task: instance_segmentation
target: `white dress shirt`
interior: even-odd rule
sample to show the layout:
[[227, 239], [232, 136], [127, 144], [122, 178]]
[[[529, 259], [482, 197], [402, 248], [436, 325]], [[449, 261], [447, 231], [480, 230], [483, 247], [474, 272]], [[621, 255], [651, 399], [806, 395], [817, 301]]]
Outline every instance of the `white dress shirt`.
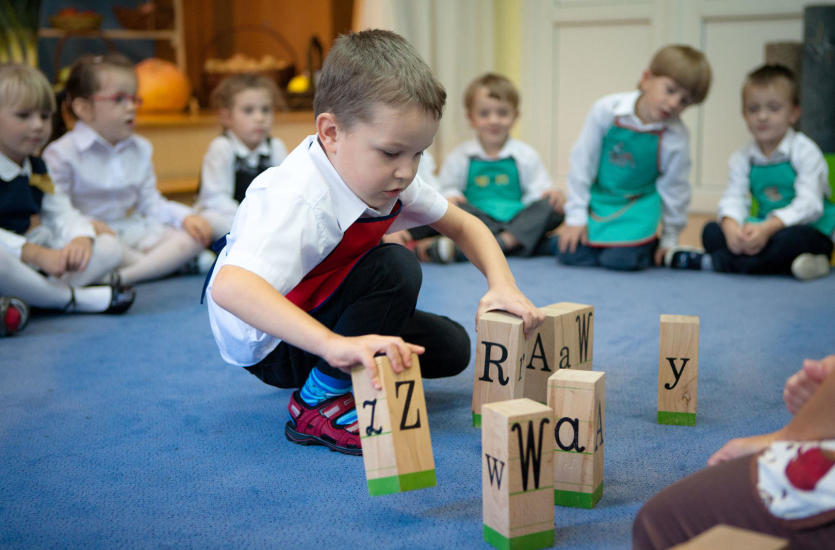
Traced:
[[522, 192], [521, 202], [526, 206], [542, 198], [543, 193], [552, 188], [552, 182], [536, 150], [523, 142], [509, 138], [496, 157], [491, 157], [486, 154], [480, 142], [476, 139], [469, 140], [456, 147], [445, 159], [438, 178], [442, 193], [445, 197], [464, 196], [471, 158], [476, 158], [489, 161], [510, 158], [515, 160], [519, 174], [519, 182]]
[[[50, 237], [44, 242], [39, 239], [39, 244], [53, 248], [62, 248], [73, 239], [81, 236], [95, 238], [95, 233], [92, 226], [86, 218], [73, 207], [68, 197], [57, 188], [53, 194], [44, 193], [41, 203], [40, 221], [49, 232]], [[24, 175], [28, 178], [32, 173], [30, 161], [27, 157], [21, 167], [0, 152], [0, 185], [4, 185], [20, 175]], [[22, 249], [27, 240], [26, 236], [22, 236], [4, 229], [0, 229], [0, 245], [16, 258], [20, 258]]]
[[660, 141], [659, 164], [659, 175], [656, 181], [656, 188], [662, 200], [662, 216], [663, 226], [660, 244], [661, 248], [668, 248], [677, 244], [679, 235], [686, 224], [691, 192], [688, 178], [690, 169], [689, 134], [683, 123], [678, 119], [662, 123], [644, 124], [635, 113], [635, 105], [640, 95], [640, 90], [604, 96], [592, 106], [579, 137], [571, 150], [569, 174], [567, 178], [568, 195], [565, 207], [566, 225], [580, 226], [587, 225], [590, 189], [597, 177], [603, 138], [618, 116], [623, 125], [641, 131], [665, 130]]
[[818, 146], [804, 134], [790, 128], [770, 157], [764, 155], [754, 140], [730, 156], [728, 186], [718, 205], [718, 220], [727, 217], [742, 225], [749, 214], [751, 205], [750, 184], [750, 168], [752, 164], [761, 165], [777, 164], [789, 161], [797, 174], [794, 184], [795, 198], [786, 206], [772, 211], [769, 215], [778, 217], [785, 226], [813, 223], [823, 214], [823, 199], [831, 193], [828, 181], [828, 169], [822, 153]]
[[[361, 216], [378, 217], [388, 215], [396, 203], [395, 198], [381, 210], [373, 210], [353, 193], [340, 177], [313, 135], [306, 138], [279, 166], [266, 170], [252, 182], [238, 210], [225, 248], [221, 251], [207, 288], [208, 307], [211, 327], [222, 356], [229, 363], [241, 366], [253, 365], [268, 355], [279, 344], [280, 339], [247, 324], [219, 306], [212, 300], [211, 293], [215, 277], [224, 265], [233, 265], [247, 270], [262, 278], [284, 296], [290, 291], [339, 244], [345, 231]], [[389, 229], [389, 233], [435, 222], [445, 214], [448, 204], [441, 195], [418, 176], [400, 195], [402, 210]]]

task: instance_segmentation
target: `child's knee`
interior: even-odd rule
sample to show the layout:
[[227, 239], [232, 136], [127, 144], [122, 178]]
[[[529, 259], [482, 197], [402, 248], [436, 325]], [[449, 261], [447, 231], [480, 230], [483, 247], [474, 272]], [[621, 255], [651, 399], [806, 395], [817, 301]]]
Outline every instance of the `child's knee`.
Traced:
[[417, 297], [422, 283], [422, 271], [418, 260], [415, 254], [405, 247], [394, 244], [388, 244], [379, 246], [368, 253], [369, 258], [374, 264], [375, 275], [383, 278], [386, 286], [395, 287], [406, 295]]
[[599, 256], [600, 265], [608, 269], [626, 271], [634, 271], [648, 268], [652, 263], [651, 250], [647, 247], [614, 247], [604, 249]]

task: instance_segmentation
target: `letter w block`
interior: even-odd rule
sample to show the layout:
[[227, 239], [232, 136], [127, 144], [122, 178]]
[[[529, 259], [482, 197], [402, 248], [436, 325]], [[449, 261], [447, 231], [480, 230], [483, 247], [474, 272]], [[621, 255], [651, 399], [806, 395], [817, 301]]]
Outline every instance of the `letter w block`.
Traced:
[[521, 548], [530, 549], [552, 547], [554, 539], [554, 510], [552, 500], [553, 453], [550, 442], [553, 411], [544, 405], [526, 398], [484, 404], [482, 408], [482, 466], [483, 534], [486, 541], [498, 549]]
[[658, 407], [657, 420], [659, 424], [688, 425], [696, 425], [698, 378], [699, 317], [679, 315], [660, 315], [660, 344], [658, 374]]
[[526, 360], [526, 346], [521, 318], [505, 312], [491, 311], [480, 316], [477, 326], [477, 338], [472, 407], [473, 426], [481, 426], [481, 405], [493, 402], [521, 398], [524, 394], [524, 364]]
[[384, 356], [375, 358], [382, 387], [380, 391], [373, 388], [366, 369], [360, 365], [353, 367], [351, 373], [363, 456], [369, 493], [373, 496], [400, 492], [436, 486], [436, 476], [421, 374], [417, 354], [412, 354], [411, 367], [396, 375], [391, 368], [388, 358]]
[[554, 466], [554, 503], [558, 505], [588, 508], [593, 508], [602, 496], [603, 486], [605, 406], [605, 372], [596, 371], [567, 370], [556, 371], [548, 380], [548, 405], [554, 412], [553, 436]]

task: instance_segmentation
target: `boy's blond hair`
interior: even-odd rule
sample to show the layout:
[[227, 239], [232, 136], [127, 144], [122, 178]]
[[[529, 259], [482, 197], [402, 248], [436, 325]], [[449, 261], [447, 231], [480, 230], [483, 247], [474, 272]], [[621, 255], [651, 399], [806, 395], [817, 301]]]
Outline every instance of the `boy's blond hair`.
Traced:
[[783, 80], [789, 87], [789, 98], [794, 107], [800, 105], [799, 91], [796, 78], [794, 72], [786, 66], [779, 64], [764, 64], [759, 67], [748, 74], [743, 85], [742, 90], [743, 107], [744, 107], [745, 95], [746, 91], [752, 86], [766, 87], [773, 84], [778, 81]]
[[27, 110], [31, 109], [52, 114], [56, 111], [56, 103], [54, 94], [48, 81], [40, 71], [28, 65], [20, 63], [6, 63], [0, 65], [0, 106], [10, 106]]
[[708, 94], [712, 77], [712, 72], [709, 64], [703, 53], [687, 45], [674, 44], [662, 47], [654, 55], [649, 66], [649, 72], [656, 76], [665, 76], [674, 80], [681, 86], [690, 92], [694, 104], [702, 103]]
[[328, 112], [334, 115], [339, 124], [349, 128], [358, 121], [371, 122], [373, 105], [380, 103], [390, 106], [418, 105], [437, 120], [441, 118], [447, 93], [417, 52], [405, 39], [393, 32], [376, 29], [342, 35], [337, 38], [324, 62], [319, 80], [316, 86], [314, 105], [315, 116]]
[[518, 91], [511, 81], [504, 76], [494, 73], [485, 73], [472, 81], [465, 90], [464, 97], [464, 103], [468, 113], [472, 110], [473, 105], [477, 91], [482, 87], [486, 89], [488, 97], [499, 101], [508, 102], [513, 108], [518, 113], [520, 100]]
[[279, 109], [284, 108], [285, 103], [276, 82], [272, 79], [262, 74], [254, 73], [241, 73], [227, 76], [214, 88], [211, 94], [210, 101], [211, 105], [215, 108], [231, 109], [234, 105], [235, 96], [243, 91], [251, 89], [261, 89], [267, 91], [271, 98], [273, 109]]

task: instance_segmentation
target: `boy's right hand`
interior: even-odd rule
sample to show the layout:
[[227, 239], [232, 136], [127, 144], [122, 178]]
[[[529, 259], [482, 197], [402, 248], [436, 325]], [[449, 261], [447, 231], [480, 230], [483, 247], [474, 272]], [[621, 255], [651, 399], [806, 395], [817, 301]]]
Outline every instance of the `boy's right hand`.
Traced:
[[729, 250], [734, 254], [739, 255], [743, 254], [745, 243], [742, 227], [732, 218], [725, 217], [721, 221], [721, 227]]
[[572, 253], [576, 252], [578, 244], [588, 245], [587, 226], [579, 226], [563, 225], [557, 230], [558, 240], [558, 248], [561, 253], [567, 252]]
[[345, 372], [350, 373], [351, 368], [358, 364], [362, 364], [367, 370], [373, 386], [377, 390], [382, 389], [377, 370], [375, 355], [383, 353], [388, 357], [393, 371], [398, 373], [411, 366], [411, 358], [412, 352], [419, 355], [424, 352], [424, 348], [418, 345], [407, 343], [401, 337], [376, 335], [373, 334], [353, 337], [337, 336], [327, 347], [327, 352], [323, 357], [328, 364]]

